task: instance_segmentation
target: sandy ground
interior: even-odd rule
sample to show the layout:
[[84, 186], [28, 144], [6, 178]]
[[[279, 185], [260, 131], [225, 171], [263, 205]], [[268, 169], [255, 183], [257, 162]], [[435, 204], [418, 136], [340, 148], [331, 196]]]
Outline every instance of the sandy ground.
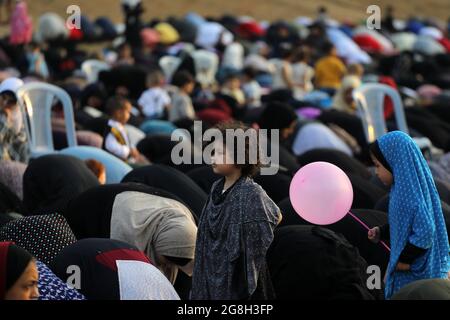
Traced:
[[[221, 16], [228, 13], [239, 15], [249, 15], [261, 20], [293, 19], [300, 16], [316, 17], [317, 8], [321, 5], [325, 5], [328, 9], [330, 17], [342, 21], [362, 22], [369, 16], [366, 11], [368, 6], [374, 4], [378, 5], [382, 12], [393, 0], [254, 0], [142, 0], [146, 9], [144, 17], [147, 22], [154, 18], [164, 18], [171, 15], [180, 16], [193, 11], [206, 16]], [[54, 12], [63, 17], [68, 16], [67, 9], [69, 5], [78, 5], [82, 13], [93, 19], [102, 16], [107, 16], [117, 23], [122, 22], [123, 18], [120, 5], [120, 0], [27, 0], [30, 12], [36, 24], [39, 16], [47, 12]], [[394, 6], [396, 15], [400, 18], [406, 18], [412, 15], [424, 17], [434, 17], [446, 22], [450, 15], [450, 0], [396, 0]], [[0, 25], [0, 36], [6, 35], [9, 31], [9, 25]], [[97, 52], [102, 45], [88, 45], [84, 49]]]
[[[326, 5], [332, 17], [341, 20], [348, 19], [354, 21], [360, 21], [368, 16], [366, 12], [367, 7], [372, 4], [379, 5], [382, 10], [388, 3], [393, 3], [399, 17], [404, 18], [411, 15], [422, 16], [432, 16], [446, 21], [450, 16], [450, 0], [357, 0], [327, 0], [323, 1], [309, 0], [143, 0], [147, 10], [144, 16], [148, 19], [155, 17], [165, 17], [169, 15], [181, 15], [191, 11], [195, 11], [205, 15], [217, 16], [226, 13], [232, 13], [242, 15], [250, 15], [262, 20], [290, 19], [301, 15], [314, 16], [318, 5]], [[84, 14], [92, 18], [105, 15], [117, 22], [121, 22], [120, 0], [28, 0], [30, 10], [33, 16], [37, 18], [40, 14], [50, 11], [54, 11], [62, 16], [66, 15], [66, 10], [69, 5], [75, 4], [79, 6]]]

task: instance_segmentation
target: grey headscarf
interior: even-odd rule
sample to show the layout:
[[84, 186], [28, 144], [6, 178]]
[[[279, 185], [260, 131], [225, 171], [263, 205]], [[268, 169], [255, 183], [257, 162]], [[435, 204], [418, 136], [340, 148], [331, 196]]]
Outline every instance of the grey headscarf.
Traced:
[[172, 283], [174, 283], [177, 275], [178, 268], [173, 265], [164, 265], [158, 260], [158, 256], [167, 256], [171, 257], [193, 259], [194, 255], [197, 229], [193, 216], [189, 209], [179, 202], [175, 200], [153, 195], [138, 192], [128, 191], [117, 195], [113, 205], [111, 221], [111, 239], [120, 240], [136, 246], [140, 250], [146, 253], [151, 260]]

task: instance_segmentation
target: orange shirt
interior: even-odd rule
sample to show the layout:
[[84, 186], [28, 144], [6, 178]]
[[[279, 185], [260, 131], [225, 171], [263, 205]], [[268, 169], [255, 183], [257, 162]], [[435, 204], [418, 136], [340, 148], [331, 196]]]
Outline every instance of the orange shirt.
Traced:
[[344, 64], [338, 57], [334, 56], [327, 56], [322, 58], [316, 63], [315, 68], [315, 82], [316, 88], [331, 88], [338, 89], [341, 84], [341, 80], [346, 72], [346, 68]]

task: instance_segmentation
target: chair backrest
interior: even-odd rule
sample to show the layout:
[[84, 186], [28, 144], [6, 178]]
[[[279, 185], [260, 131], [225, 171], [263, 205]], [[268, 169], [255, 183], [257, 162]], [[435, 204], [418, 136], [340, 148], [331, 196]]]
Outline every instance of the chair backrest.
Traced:
[[81, 70], [86, 74], [88, 84], [89, 83], [93, 83], [97, 82], [99, 73], [102, 71], [109, 70], [111, 69], [110, 65], [105, 62], [99, 60], [91, 59], [92, 60], [87, 60], [83, 62], [81, 66]]
[[20, 107], [23, 115], [32, 157], [36, 157], [42, 155], [54, 152], [51, 117], [51, 110], [55, 103], [55, 99], [61, 101], [63, 107], [66, 133], [68, 146], [72, 147], [77, 145], [74, 116], [72, 102], [70, 96], [62, 89], [56, 86], [40, 82], [27, 83], [19, 89], [17, 94]]
[[181, 63], [181, 59], [179, 57], [171, 56], [163, 56], [159, 61], [159, 65], [163, 71], [165, 77], [167, 82], [170, 83], [172, 77]]
[[75, 147], [71, 147], [63, 149], [58, 153], [76, 157], [82, 160], [94, 159], [100, 162], [105, 166], [106, 170], [106, 183], [110, 184], [119, 183], [132, 169], [128, 164], [118, 158], [107, 152], [101, 149], [95, 147], [89, 146], [79, 146]]
[[353, 96], [357, 105], [359, 115], [362, 120], [365, 131], [367, 141], [370, 143], [387, 132], [386, 123], [384, 117], [384, 99], [386, 95], [392, 100], [394, 107], [394, 112], [398, 130], [400, 130], [408, 134], [409, 132], [400, 95], [396, 90], [389, 86], [383, 84], [373, 83], [369, 83], [361, 86], [353, 91]]
[[191, 54], [193, 58], [197, 75], [197, 81], [204, 86], [213, 85], [215, 82], [215, 77], [219, 67], [219, 60], [218, 55], [214, 53], [206, 50], [197, 50]]

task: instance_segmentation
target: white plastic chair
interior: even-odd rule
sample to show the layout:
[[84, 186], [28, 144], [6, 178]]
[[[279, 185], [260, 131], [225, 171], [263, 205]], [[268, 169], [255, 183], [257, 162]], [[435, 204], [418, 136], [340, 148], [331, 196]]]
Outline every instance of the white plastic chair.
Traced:
[[81, 69], [85, 74], [87, 78], [87, 82], [90, 83], [88, 84], [97, 82], [99, 73], [102, 71], [110, 70], [111, 69], [110, 65], [105, 62], [98, 60], [90, 59], [92, 60], [87, 60], [82, 63], [81, 68]]
[[[386, 123], [384, 117], [384, 100], [385, 96], [390, 97], [393, 103], [396, 123], [399, 130], [409, 134], [409, 130], [407, 124], [402, 102], [399, 92], [387, 85], [376, 83], [368, 83], [361, 86], [353, 91], [353, 97], [357, 105], [359, 115], [362, 120], [367, 141], [370, 143], [374, 141], [381, 136], [387, 133]], [[425, 137], [423, 138], [413, 138], [414, 140], [421, 150], [429, 152], [431, 155], [432, 146], [431, 141]]]
[[146, 135], [145, 134], [143, 131], [131, 125], [127, 124], [126, 123], [125, 128], [126, 130], [128, 135], [129, 141], [132, 147], [136, 147], [139, 142], [144, 139]]
[[61, 101], [63, 107], [67, 141], [69, 147], [77, 146], [73, 108], [70, 96], [61, 88], [45, 83], [39, 82], [27, 83], [19, 89], [17, 94], [19, 103], [23, 116], [32, 158], [55, 152], [53, 143], [51, 117], [51, 110], [54, 105], [55, 99]]
[[159, 61], [159, 65], [163, 71], [165, 77], [167, 82], [170, 83], [171, 80], [173, 75], [174, 74], [181, 63], [181, 59], [179, 57], [171, 56], [163, 56]]
[[215, 77], [219, 67], [219, 60], [218, 55], [214, 53], [206, 50], [197, 50], [192, 53], [192, 58], [193, 58], [197, 75], [196, 80], [203, 86], [201, 87], [206, 87], [214, 85], [216, 81]]

